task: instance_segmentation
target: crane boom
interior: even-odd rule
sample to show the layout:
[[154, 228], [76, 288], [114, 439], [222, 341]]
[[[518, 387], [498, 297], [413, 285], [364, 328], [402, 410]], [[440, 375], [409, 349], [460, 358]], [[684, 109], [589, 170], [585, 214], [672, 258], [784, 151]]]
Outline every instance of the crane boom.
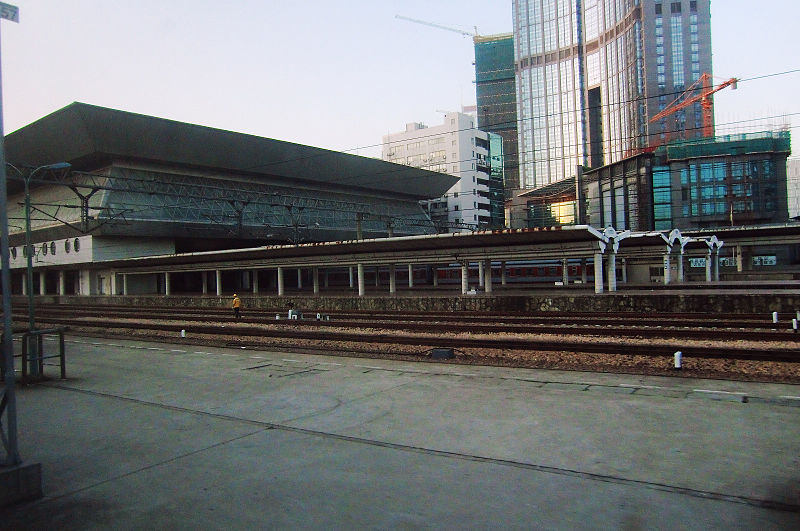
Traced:
[[436, 28], [454, 32], [459, 33], [465, 36], [474, 37], [478, 35], [476, 29], [475, 33], [471, 33], [463, 30], [442, 25], [434, 23], [411, 18], [400, 15], [395, 15], [395, 18]]
[[[695, 83], [694, 83], [677, 98], [649, 120], [651, 123], [687, 107], [692, 104], [699, 101], [701, 103], [703, 118], [703, 137], [709, 137], [713, 136], [713, 126], [712, 122], [713, 114], [713, 99], [710, 97], [715, 93], [731, 85], [735, 90], [738, 79], [732, 78], [715, 87], [711, 87], [711, 75], [707, 73], [703, 73]], [[702, 91], [686, 99], [681, 99], [683, 98], [698, 88], [702, 84]]]

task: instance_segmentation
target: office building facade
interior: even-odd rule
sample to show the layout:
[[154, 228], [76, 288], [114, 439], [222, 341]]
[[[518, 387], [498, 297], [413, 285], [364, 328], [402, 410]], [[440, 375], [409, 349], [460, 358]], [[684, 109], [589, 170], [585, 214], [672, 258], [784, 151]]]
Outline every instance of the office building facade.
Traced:
[[439, 232], [454, 232], [487, 228], [500, 228], [504, 227], [503, 210], [502, 143], [499, 136], [476, 129], [475, 117], [459, 112], [445, 113], [442, 125], [429, 127], [419, 123], [408, 123], [404, 131], [383, 136], [382, 151], [382, 160], [452, 175], [460, 179], [443, 196], [426, 202], [428, 211]]
[[655, 122], [649, 120], [691, 87], [693, 95], [703, 87], [693, 87], [703, 73], [711, 73], [710, 0], [513, 0], [517, 100], [519, 133], [520, 185], [525, 188], [535, 188], [576, 176], [578, 166], [593, 168], [617, 162], [651, 145], [699, 136], [702, 132], [702, 111], [697, 103]]
[[791, 136], [787, 130], [722, 136], [673, 142], [660, 146], [652, 152], [639, 154], [603, 167], [587, 171], [583, 187], [586, 222], [594, 226], [611, 226], [619, 230], [627, 229], [641, 231], [679, 229], [683, 231], [721, 227], [766, 225], [787, 223], [789, 216], [787, 181], [787, 158], [791, 151]]

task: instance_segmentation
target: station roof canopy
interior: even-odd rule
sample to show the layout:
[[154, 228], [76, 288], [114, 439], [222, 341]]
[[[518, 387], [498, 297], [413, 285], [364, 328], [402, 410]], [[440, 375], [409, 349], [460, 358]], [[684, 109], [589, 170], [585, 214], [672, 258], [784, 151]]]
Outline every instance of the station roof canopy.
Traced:
[[194, 168], [255, 177], [261, 176], [315, 184], [322, 187], [359, 189], [402, 196], [413, 199], [428, 199], [441, 196], [458, 180], [453, 176], [369, 158], [298, 144], [75, 102], [8, 135], [5, 140], [6, 160], [16, 166], [36, 167], [61, 162], [70, 162], [73, 169], [90, 172], [108, 166], [115, 161], [142, 161], [174, 167]]
[[114, 267], [125, 273], [139, 273], [163, 271], [189, 271], [193, 270], [313, 266], [341, 267], [361, 263], [375, 265], [409, 263], [453, 263], [461, 261], [496, 260], [516, 260], [576, 258], [590, 257], [604, 250], [608, 240], [602, 233], [592, 227], [583, 225], [543, 229], [514, 229], [473, 233], [456, 233], [293, 245], [269, 246], [257, 248], [139, 258], [95, 263], [96, 267]]
[[707, 230], [687, 230], [682, 233], [693, 238], [705, 238], [715, 235], [727, 245], [743, 245], [748, 246], [790, 244], [800, 244], [800, 223], [787, 223], [785, 224], [778, 224], [755, 226], [718, 227]]

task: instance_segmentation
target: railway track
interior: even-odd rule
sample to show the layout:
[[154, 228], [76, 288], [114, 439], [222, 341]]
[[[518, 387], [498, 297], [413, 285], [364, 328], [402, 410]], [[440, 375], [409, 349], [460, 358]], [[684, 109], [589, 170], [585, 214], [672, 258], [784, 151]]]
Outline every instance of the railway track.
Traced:
[[[577, 317], [541, 314], [535, 315], [457, 315], [441, 313], [390, 314], [386, 313], [337, 312], [332, 315], [333, 320], [301, 319], [288, 323], [280, 321], [280, 326], [363, 329], [380, 329], [410, 332], [472, 333], [489, 334], [520, 333], [589, 336], [598, 335], [616, 337], [673, 338], [677, 337], [701, 340], [794, 341], [800, 337], [787, 323], [776, 325], [761, 318], [737, 319], [730, 317], [711, 319], [706, 317], [683, 315], [652, 317], [622, 317], [591, 314]], [[229, 312], [216, 309], [156, 308], [145, 310], [134, 308], [105, 308], [47, 308], [37, 311], [38, 320], [69, 325], [68, 321], [58, 321], [58, 317], [70, 319], [113, 318], [150, 319], [188, 324], [208, 321], [227, 322], [231, 317]], [[281, 314], [273, 311], [260, 311], [242, 319], [241, 323], [274, 325]]]
[[[178, 336], [182, 330], [190, 336], [216, 337], [225, 342], [276, 341], [304, 344], [323, 344], [347, 350], [347, 345], [379, 345], [387, 352], [394, 346], [422, 354], [433, 348], [449, 348], [461, 351], [478, 352], [482, 350], [507, 351], [584, 353], [598, 356], [629, 355], [656, 357], [671, 356], [678, 349], [687, 357], [707, 359], [800, 362], [800, 350], [796, 334], [785, 328], [773, 330], [773, 323], [765, 321], [764, 317], [734, 320], [727, 316], [712, 321], [695, 315], [661, 315], [657, 322], [670, 322], [673, 326], [651, 326], [652, 316], [628, 316], [627, 320], [616, 316], [589, 314], [577, 317], [581, 324], [567, 325], [569, 316], [507, 314], [503, 315], [403, 314], [348, 312], [331, 313], [331, 320], [275, 320], [275, 311], [249, 312], [249, 317], [233, 323], [229, 311], [219, 309], [98, 307], [94, 308], [41, 307], [36, 309], [36, 318], [41, 327], [58, 325], [101, 333], [105, 331], [136, 330], [139, 335], [148, 332]], [[15, 313], [20, 325], [28, 314]], [[733, 323], [744, 325], [737, 329], [727, 326]], [[736, 341], [747, 341], [750, 345], [738, 345]]]
[[[643, 326], [744, 329], [789, 329], [795, 314], [784, 314], [779, 316], [781, 320], [777, 326], [771, 321], [772, 317], [760, 314], [738, 314], [718, 315], [675, 313], [651, 314], [644, 315], [631, 312], [601, 313], [571, 313], [567, 315], [557, 312], [502, 313], [452, 312], [381, 312], [358, 311], [324, 311], [339, 322], [355, 321], [386, 322], [440, 322], [458, 324], [466, 324], [494, 322], [506, 325], [565, 324]], [[44, 306], [35, 308], [36, 315], [105, 316], [123, 317], [132, 315], [136, 318], [155, 317], [162, 319], [177, 317], [203, 316], [209, 319], [225, 320], [231, 317], [230, 309], [212, 308], [161, 307], [96, 306], [87, 307]], [[282, 316], [286, 314], [285, 310], [259, 310], [247, 309], [245, 322], [258, 322], [274, 319], [276, 315]], [[27, 308], [17, 307], [14, 314], [27, 314]], [[313, 317], [317, 313], [312, 311], [309, 315]]]

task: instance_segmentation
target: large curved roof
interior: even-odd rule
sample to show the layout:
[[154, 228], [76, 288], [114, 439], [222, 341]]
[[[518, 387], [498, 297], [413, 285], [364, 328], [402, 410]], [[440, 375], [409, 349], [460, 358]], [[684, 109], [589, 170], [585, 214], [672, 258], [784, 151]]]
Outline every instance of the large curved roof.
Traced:
[[63, 161], [70, 162], [76, 170], [91, 171], [105, 166], [117, 159], [134, 160], [309, 182], [334, 187], [349, 187], [399, 195], [416, 199], [427, 199], [442, 196], [458, 179], [449, 175], [304, 145], [111, 109], [75, 102], [8, 135], [5, 140], [6, 158], [13, 165], [34, 167]]

